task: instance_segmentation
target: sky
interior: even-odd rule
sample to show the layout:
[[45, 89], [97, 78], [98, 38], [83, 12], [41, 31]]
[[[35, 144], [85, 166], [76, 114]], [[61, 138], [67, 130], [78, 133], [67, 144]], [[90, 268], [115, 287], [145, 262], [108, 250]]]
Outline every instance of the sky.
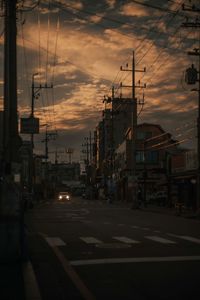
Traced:
[[[198, 15], [193, 12], [189, 12], [182, 9], [182, 4], [188, 5], [195, 4], [199, 7], [198, 1], [164, 0], [148, 0], [126, 1], [108, 0], [98, 1], [94, 0], [84, 1], [63, 0], [55, 1], [48, 0], [34, 1], [25, 0], [18, 3], [17, 26], [18, 89], [18, 111], [19, 117], [26, 117], [30, 115], [31, 96], [31, 86], [33, 73], [35, 85], [49, 85], [53, 84], [53, 88], [41, 89], [35, 103], [35, 116], [40, 118], [40, 134], [35, 136], [35, 152], [40, 154], [44, 153], [44, 132], [47, 124], [48, 132], [57, 133], [57, 137], [49, 142], [49, 151], [54, 153], [57, 148], [60, 161], [69, 161], [65, 150], [71, 147], [74, 151], [72, 159], [76, 161], [80, 160], [82, 147], [90, 131], [94, 131], [98, 123], [102, 118], [102, 111], [104, 107], [103, 98], [111, 95], [112, 86], [114, 86], [116, 97], [131, 97], [131, 88], [120, 88], [120, 82], [124, 85], [131, 85], [131, 72], [120, 72], [120, 66], [131, 68], [133, 50], [135, 54], [136, 70], [142, 70], [146, 67], [146, 72], [136, 72], [136, 84], [142, 86], [146, 83], [146, 88], [136, 88], [136, 95], [138, 102], [142, 101], [144, 93], [145, 105], [138, 104], [138, 123], [148, 122], [161, 125], [163, 129], [171, 133], [174, 139], [184, 141], [180, 144], [185, 147], [196, 147], [197, 92], [191, 90], [197, 86], [189, 86], [184, 82], [185, 70], [193, 64], [197, 66], [197, 57], [187, 55], [188, 51], [199, 47], [199, 29], [182, 27], [183, 22], [195, 20]], [[3, 35], [0, 36], [0, 108], [3, 104]], [[0, 17], [0, 33], [4, 30], [3, 18]], [[24, 140], [30, 138], [23, 135]], [[52, 159], [54, 154], [50, 153]]]

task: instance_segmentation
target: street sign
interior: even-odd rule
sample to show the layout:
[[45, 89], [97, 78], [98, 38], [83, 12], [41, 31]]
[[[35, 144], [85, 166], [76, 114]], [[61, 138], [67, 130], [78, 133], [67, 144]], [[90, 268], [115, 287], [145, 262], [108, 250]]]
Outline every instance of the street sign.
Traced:
[[39, 132], [39, 118], [31, 117], [27, 118], [21, 118], [21, 119], [20, 133], [25, 134], [38, 134]]

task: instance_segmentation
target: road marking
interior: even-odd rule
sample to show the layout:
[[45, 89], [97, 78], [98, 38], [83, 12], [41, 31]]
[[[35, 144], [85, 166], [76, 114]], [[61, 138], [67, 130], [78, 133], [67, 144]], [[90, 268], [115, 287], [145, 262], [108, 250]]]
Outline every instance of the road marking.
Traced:
[[103, 242], [93, 237], [80, 237], [81, 240], [88, 244], [98, 244]]
[[193, 242], [199, 244], [200, 244], [200, 239], [194, 237], [181, 235], [169, 234], [168, 235], [178, 238]]
[[176, 244], [176, 242], [166, 239], [162, 238], [163, 237], [153, 236], [145, 236], [145, 238], [155, 241], [160, 243], [167, 244]]
[[112, 223], [110, 222], [103, 222], [104, 225], [108, 225]]
[[44, 237], [47, 242], [50, 246], [65, 246], [66, 244], [64, 241], [57, 237]]
[[141, 242], [125, 237], [121, 236], [123, 237], [116, 237], [118, 236], [112, 238], [115, 239], [119, 241], [124, 243], [131, 244], [139, 243]]
[[75, 266], [93, 265], [108, 264], [128, 263], [138, 263], [157, 262], [167, 262], [186, 261], [198, 261], [200, 260], [200, 256], [173, 256], [169, 257], [144, 257], [124, 258], [109, 258], [99, 259], [81, 260], [77, 260], [69, 261], [70, 265]]
[[147, 231], [151, 229], [150, 228], [144, 227], [140, 229]]
[[140, 228], [137, 226], [131, 226], [132, 228], [136, 229]]
[[[50, 245], [56, 256], [60, 262], [64, 270], [68, 275], [85, 300], [95, 300], [95, 298], [79, 276], [74, 269], [70, 263], [65, 257], [61, 251], [57, 247], [50, 244]], [[46, 237], [45, 239], [47, 240]], [[37, 298], [35, 299], [37, 300]]]

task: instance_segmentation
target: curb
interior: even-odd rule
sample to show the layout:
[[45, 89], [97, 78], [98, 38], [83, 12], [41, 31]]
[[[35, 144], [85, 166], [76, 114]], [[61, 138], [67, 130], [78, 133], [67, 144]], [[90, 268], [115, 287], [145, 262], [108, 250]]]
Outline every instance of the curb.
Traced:
[[39, 287], [32, 265], [30, 261], [24, 263], [23, 268], [24, 286], [25, 296], [26, 300], [42, 300]]

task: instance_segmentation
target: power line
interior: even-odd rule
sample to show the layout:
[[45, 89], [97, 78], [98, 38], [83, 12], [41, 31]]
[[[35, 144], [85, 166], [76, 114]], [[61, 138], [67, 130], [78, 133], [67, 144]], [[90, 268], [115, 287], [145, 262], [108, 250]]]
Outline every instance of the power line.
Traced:
[[[66, 11], [68, 12], [67, 8], [89, 15], [96, 16], [102, 19], [103, 20], [110, 21], [117, 24], [122, 25], [128, 25], [134, 29], [138, 27], [141, 31], [142, 30], [150, 32], [159, 33], [161, 32], [154, 29], [135, 25], [133, 25], [130, 23], [119, 20], [104, 16], [98, 14], [93, 12], [81, 9], [79, 9], [76, 7], [74, 7], [65, 3], [66, 4], [59, 2], [61, 1], [55, 1], [57, 2], [52, 5], [59, 6], [63, 11], [67, 12]], [[168, 36], [171, 36], [170, 33], [164, 32], [161, 33]], [[169, 13], [171, 11], [169, 11], [162, 9], [163, 12], [165, 12]], [[95, 23], [95, 25], [99, 26], [99, 23]], [[90, 20], [87, 21], [94, 23]], [[173, 11], [174, 14], [177, 12]], [[183, 13], [182, 16], [185, 16]], [[70, 12], [74, 14], [76, 13]], [[102, 25], [101, 23], [100, 27]]]

